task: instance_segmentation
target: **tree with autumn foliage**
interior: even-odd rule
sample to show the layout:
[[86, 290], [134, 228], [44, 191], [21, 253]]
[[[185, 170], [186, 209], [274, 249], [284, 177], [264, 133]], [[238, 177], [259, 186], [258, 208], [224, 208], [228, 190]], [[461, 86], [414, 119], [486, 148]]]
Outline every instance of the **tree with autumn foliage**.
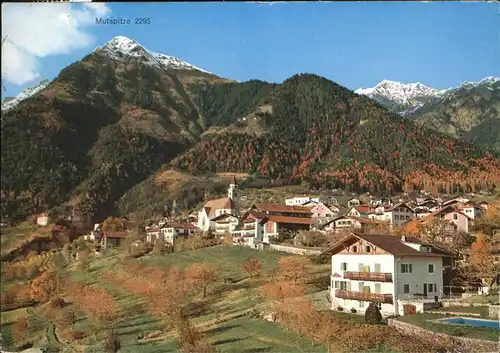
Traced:
[[500, 230], [500, 201], [496, 204], [490, 204], [487, 209], [485, 213], [482, 217], [475, 219], [474, 224], [476, 231], [481, 231], [488, 235], [492, 235], [495, 231]]
[[219, 279], [217, 272], [213, 267], [206, 263], [194, 263], [187, 268], [186, 273], [186, 278], [194, 285], [192, 286], [201, 287], [202, 291], [202, 297], [205, 298], [206, 296], [207, 288], [211, 285], [215, 284]]
[[189, 322], [188, 318], [185, 317], [179, 322], [178, 329], [180, 341], [180, 347], [182, 352], [187, 353], [215, 353], [217, 352], [214, 346], [209, 342], [204, 334], [193, 325]]
[[295, 256], [285, 256], [280, 258], [278, 264], [278, 270], [281, 275], [286, 278], [292, 280], [294, 284], [297, 284], [298, 280], [302, 279], [308, 275], [310, 271], [310, 260], [306, 257], [297, 255]]
[[494, 261], [494, 257], [492, 244], [490, 242], [483, 233], [477, 233], [476, 238], [468, 253], [468, 260], [464, 265], [467, 274], [469, 278], [479, 278], [484, 286], [489, 286], [492, 281], [500, 272], [500, 265]]
[[31, 281], [30, 285], [29, 294], [31, 299], [35, 300], [40, 303], [45, 303], [52, 299], [58, 297], [60, 292], [59, 281], [60, 283], [59, 275], [56, 270], [51, 270], [43, 273], [32, 281]]
[[248, 259], [242, 266], [243, 269], [249, 276], [251, 278], [259, 273], [262, 267], [262, 263], [259, 259], [253, 258], [252, 259]]

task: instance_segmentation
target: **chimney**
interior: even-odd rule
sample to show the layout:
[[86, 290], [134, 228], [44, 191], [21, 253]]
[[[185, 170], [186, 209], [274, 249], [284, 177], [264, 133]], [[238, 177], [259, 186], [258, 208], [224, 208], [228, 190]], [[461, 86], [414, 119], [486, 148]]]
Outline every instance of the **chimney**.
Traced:
[[403, 236], [401, 236], [401, 240], [402, 242], [406, 242], [406, 238], [403, 234]]

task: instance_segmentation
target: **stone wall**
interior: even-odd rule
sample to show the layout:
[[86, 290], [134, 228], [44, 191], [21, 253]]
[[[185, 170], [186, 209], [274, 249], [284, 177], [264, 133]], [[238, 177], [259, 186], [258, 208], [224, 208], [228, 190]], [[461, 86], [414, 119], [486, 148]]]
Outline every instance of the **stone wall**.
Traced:
[[434, 335], [443, 338], [454, 339], [460, 347], [460, 353], [492, 353], [500, 351], [500, 342], [480, 340], [463, 337], [453, 336], [441, 333], [436, 333], [417, 326], [394, 319], [388, 319], [388, 325], [393, 327], [402, 332], [408, 334], [421, 336], [427, 338]]
[[272, 250], [290, 253], [298, 255], [318, 255], [324, 250], [318, 249], [319, 250], [313, 249], [307, 249], [290, 246], [279, 245], [275, 244], [270, 244], [268, 249]]

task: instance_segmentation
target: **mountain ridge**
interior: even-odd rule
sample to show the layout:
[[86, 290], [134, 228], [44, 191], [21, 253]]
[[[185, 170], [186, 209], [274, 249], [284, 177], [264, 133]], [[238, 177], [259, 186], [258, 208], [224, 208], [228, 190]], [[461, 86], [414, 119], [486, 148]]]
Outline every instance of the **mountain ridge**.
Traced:
[[154, 195], [158, 207], [171, 196], [167, 191], [151, 186], [143, 190], [141, 185], [159, 171], [172, 168], [195, 174], [242, 171], [267, 179], [352, 190], [389, 191], [426, 187], [462, 189], [491, 188], [500, 183], [500, 160], [473, 145], [435, 132], [389, 111], [365, 96], [358, 95], [334, 82], [314, 74], [297, 74], [278, 84], [255, 80], [238, 83], [198, 69], [152, 62], [150, 52], [132, 41], [126, 49], [135, 55], [109, 55], [109, 50], [95, 50], [81, 60], [66, 67], [41, 91], [2, 114], [2, 191], [2, 213], [19, 220], [27, 215], [48, 210], [62, 211], [74, 206], [90, 217], [101, 219], [114, 211], [118, 201], [134, 188], [134, 195]]

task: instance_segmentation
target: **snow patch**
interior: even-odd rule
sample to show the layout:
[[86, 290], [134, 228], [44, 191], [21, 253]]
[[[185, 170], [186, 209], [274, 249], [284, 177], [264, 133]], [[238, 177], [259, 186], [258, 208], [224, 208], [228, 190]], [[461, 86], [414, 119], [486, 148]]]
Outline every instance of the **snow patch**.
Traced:
[[2, 102], [1, 107], [1, 111], [6, 111], [14, 107], [20, 103], [21, 102], [37, 94], [47, 87], [50, 81], [46, 80], [42, 80], [40, 84], [34, 87], [23, 89], [17, 96], [10, 100], [6, 102]]
[[155, 52], [147, 49], [135, 40], [122, 36], [117, 36], [112, 39], [102, 46], [97, 47], [94, 51], [103, 53], [116, 60], [121, 60], [123, 56], [126, 56], [138, 58], [142, 58], [142, 62], [152, 66], [156, 66], [167, 69], [174, 69], [195, 70], [207, 73], [209, 72], [179, 59], [175, 57]]

